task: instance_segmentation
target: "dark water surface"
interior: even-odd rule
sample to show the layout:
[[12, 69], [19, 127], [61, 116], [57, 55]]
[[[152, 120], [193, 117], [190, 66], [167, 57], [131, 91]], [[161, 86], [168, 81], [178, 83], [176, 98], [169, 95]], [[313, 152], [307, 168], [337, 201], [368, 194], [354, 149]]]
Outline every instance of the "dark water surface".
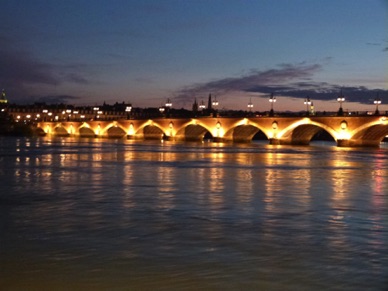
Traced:
[[33, 139], [0, 137], [0, 290], [388, 290], [388, 147], [384, 145], [379, 149], [354, 149], [338, 148], [330, 144], [318, 143], [308, 147], [274, 146], [258, 143], [241, 145], [209, 143], [137, 142], [122, 140], [85, 140], [50, 138]]

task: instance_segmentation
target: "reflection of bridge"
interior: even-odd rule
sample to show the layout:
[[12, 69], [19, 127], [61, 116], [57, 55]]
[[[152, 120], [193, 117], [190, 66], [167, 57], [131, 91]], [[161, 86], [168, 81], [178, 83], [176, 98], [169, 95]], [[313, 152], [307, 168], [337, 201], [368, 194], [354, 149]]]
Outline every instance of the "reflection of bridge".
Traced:
[[231, 118], [222, 117], [216, 118], [199, 118], [195, 119], [175, 118], [164, 118], [148, 120], [89, 121], [85, 122], [38, 122], [38, 130], [47, 134], [63, 136], [92, 137], [108, 137], [119, 138], [124, 137], [136, 139], [160, 139], [201, 141], [207, 133], [211, 134], [214, 141], [250, 142], [255, 134], [261, 131], [265, 134], [271, 144], [307, 145], [316, 133], [323, 130], [330, 134], [339, 146], [378, 146], [383, 139], [388, 133], [388, 120], [385, 116], [327, 117], [317, 116], [303, 117], [280, 117]]

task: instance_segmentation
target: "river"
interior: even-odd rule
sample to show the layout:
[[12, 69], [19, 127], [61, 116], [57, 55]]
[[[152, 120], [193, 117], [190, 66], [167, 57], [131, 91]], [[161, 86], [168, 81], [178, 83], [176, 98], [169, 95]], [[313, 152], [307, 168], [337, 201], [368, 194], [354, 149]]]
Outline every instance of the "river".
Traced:
[[257, 141], [249, 144], [197, 143], [96, 139], [0, 137], [0, 290], [388, 290], [388, 147], [385, 143], [379, 148], [339, 148], [329, 142], [315, 142], [308, 146], [276, 146]]

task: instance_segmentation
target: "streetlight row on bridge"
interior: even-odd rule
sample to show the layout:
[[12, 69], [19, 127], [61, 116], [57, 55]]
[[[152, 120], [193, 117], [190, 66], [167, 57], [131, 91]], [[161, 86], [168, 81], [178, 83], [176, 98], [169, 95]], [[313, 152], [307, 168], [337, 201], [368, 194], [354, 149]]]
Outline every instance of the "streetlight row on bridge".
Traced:
[[[314, 105], [309, 96], [304, 99], [304, 105], [306, 105], [306, 114], [307, 116], [311, 114], [314, 115]], [[344, 114], [342, 105], [346, 99], [341, 90], [340, 95], [336, 98], [340, 106], [338, 112], [337, 111], [338, 116], [342, 116]], [[273, 93], [269, 97], [270, 106], [270, 110], [269, 115], [272, 116], [274, 115], [274, 104], [277, 100]], [[168, 98], [164, 106], [161, 106], [159, 109], [162, 114], [166, 109], [172, 108], [172, 101]], [[378, 115], [379, 111], [378, 107], [382, 102], [378, 95], [374, 100], [374, 104], [376, 105], [375, 114]], [[251, 112], [254, 106], [252, 102], [252, 98], [250, 98], [249, 102], [247, 107]], [[207, 108], [203, 100], [198, 106], [199, 109], [204, 110]], [[218, 101], [215, 96], [215, 100], [211, 104], [215, 107], [219, 105]]]

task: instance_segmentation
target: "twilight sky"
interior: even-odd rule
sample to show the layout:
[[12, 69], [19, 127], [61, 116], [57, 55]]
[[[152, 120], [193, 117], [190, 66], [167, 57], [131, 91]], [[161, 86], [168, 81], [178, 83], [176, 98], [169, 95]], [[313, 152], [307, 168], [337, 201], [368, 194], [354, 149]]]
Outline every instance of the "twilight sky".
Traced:
[[305, 111], [304, 99], [309, 96], [318, 111], [338, 110], [337, 97], [341, 89], [347, 100], [343, 106], [347, 110], [374, 110], [373, 101], [378, 95], [382, 101], [381, 110], [388, 110], [388, 58], [388, 0], [257, 0], [253, 1], [243, 0], [70, 0], [63, 1], [46, 0], [2, 0], [0, 12], [0, 86], [5, 89], [10, 103], [57, 102], [80, 105], [94, 105], [104, 103], [127, 102], [136, 107], [158, 107], [170, 97], [174, 108], [191, 108], [194, 99], [206, 101], [209, 94], [216, 95], [222, 109], [246, 109], [251, 98], [255, 110], [264, 111], [269, 109], [268, 97], [272, 92], [277, 98], [275, 110]]

